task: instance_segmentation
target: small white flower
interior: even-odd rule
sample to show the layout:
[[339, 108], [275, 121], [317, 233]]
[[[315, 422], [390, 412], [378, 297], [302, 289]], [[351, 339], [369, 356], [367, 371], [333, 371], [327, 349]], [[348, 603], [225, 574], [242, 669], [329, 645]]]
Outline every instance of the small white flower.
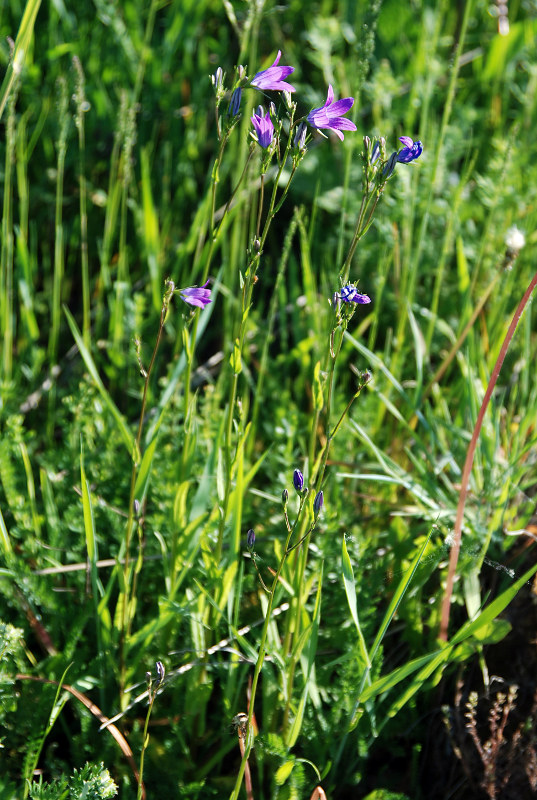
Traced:
[[524, 234], [515, 224], [507, 230], [505, 238], [505, 244], [507, 248], [518, 253], [524, 246], [526, 241]]

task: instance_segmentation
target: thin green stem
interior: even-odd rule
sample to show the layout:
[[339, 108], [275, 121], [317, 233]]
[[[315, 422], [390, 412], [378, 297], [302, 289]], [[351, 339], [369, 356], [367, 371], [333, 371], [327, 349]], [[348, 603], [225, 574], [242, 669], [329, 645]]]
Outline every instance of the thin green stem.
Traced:
[[284, 552], [273, 579], [268, 601], [263, 628], [261, 633], [259, 650], [253, 677], [249, 703], [245, 749], [234, 789], [229, 800], [237, 800], [241, 786], [248, 758], [253, 745], [252, 722], [254, 711], [256, 693], [259, 679], [265, 658], [268, 629], [271, 620], [275, 594], [283, 568], [288, 556], [295, 546], [290, 547], [290, 542], [301, 516], [306, 497], [305, 493], [301, 499], [296, 521], [288, 533], [285, 544]]
[[89, 268], [87, 230], [87, 195], [85, 169], [85, 133], [84, 116], [89, 107], [85, 95], [85, 77], [79, 57], [74, 55], [73, 62], [77, 77], [75, 98], [77, 107], [75, 119], [78, 131], [79, 149], [79, 200], [80, 222], [80, 243], [82, 286], [83, 318], [82, 332], [85, 346], [89, 349], [91, 336], [90, 301]]
[[141, 442], [149, 384], [161, 340], [170, 302], [175, 288], [173, 282], [169, 281], [164, 295], [156, 341], [148, 368], [145, 375], [140, 415], [133, 454], [133, 461], [131, 475], [128, 516], [126, 527], [125, 542], [125, 558], [123, 568], [123, 589], [121, 603], [120, 660], [121, 690], [124, 689], [125, 670], [124, 655], [125, 639], [129, 636], [131, 619], [131, 605], [134, 598], [130, 586], [130, 553], [132, 530], [137, 523], [135, 519], [135, 497], [136, 481], [139, 464], [136, 454], [141, 452]]

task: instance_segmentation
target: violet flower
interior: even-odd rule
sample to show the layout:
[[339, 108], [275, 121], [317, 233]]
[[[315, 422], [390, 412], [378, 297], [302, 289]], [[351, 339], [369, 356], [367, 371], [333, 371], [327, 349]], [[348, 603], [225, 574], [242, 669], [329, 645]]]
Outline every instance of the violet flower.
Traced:
[[312, 126], [319, 129], [332, 129], [341, 140], [345, 138], [341, 130], [354, 131], [358, 130], [353, 122], [343, 117], [352, 107], [354, 103], [354, 98], [350, 97], [341, 99], [334, 103], [334, 94], [332, 85], [329, 85], [326, 102], [323, 106], [312, 110], [307, 117], [307, 122]]
[[371, 302], [369, 295], [358, 293], [354, 285], [347, 285], [340, 290], [339, 296], [342, 302], [346, 302], [348, 303], [352, 302], [362, 304], [367, 304]]
[[177, 290], [182, 300], [187, 304], [198, 307], [202, 309], [209, 303], [211, 302], [211, 290], [206, 288], [205, 288], [209, 282], [208, 279], [202, 287], [191, 287], [179, 290]]
[[251, 121], [254, 127], [255, 132], [257, 136], [257, 141], [262, 148], [268, 148], [272, 141], [274, 132], [274, 126], [270, 117], [270, 112], [267, 112], [265, 116], [255, 114], [251, 117]]
[[260, 90], [264, 90], [285, 91], [294, 92], [296, 88], [284, 81], [295, 69], [289, 66], [277, 66], [281, 57], [281, 52], [279, 49], [276, 59], [270, 67], [257, 73], [251, 81], [250, 85]]
[[400, 163], [408, 163], [416, 159], [421, 155], [423, 148], [421, 141], [414, 142], [411, 137], [403, 136], [399, 138], [404, 146], [397, 154], [397, 161]]

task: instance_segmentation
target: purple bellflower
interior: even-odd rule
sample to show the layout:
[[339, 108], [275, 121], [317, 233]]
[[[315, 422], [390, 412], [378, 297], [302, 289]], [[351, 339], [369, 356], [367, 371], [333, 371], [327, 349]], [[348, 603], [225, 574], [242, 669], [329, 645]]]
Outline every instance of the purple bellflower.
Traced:
[[351, 302], [362, 304], [367, 304], [371, 302], [369, 295], [358, 293], [354, 285], [347, 285], [340, 290], [339, 296], [342, 302], [350, 303]]
[[267, 112], [265, 116], [255, 114], [251, 119], [253, 125], [257, 136], [257, 141], [262, 148], [268, 148], [273, 139], [274, 130], [274, 126], [270, 117], [270, 112]]
[[307, 117], [307, 122], [312, 126], [319, 129], [332, 129], [341, 140], [345, 138], [341, 130], [354, 131], [358, 130], [353, 122], [343, 117], [352, 108], [354, 101], [353, 97], [344, 98], [334, 102], [334, 94], [332, 85], [329, 85], [327, 99], [323, 106], [312, 110]]
[[187, 304], [198, 307], [202, 309], [209, 303], [211, 302], [211, 290], [206, 288], [205, 288], [209, 282], [208, 280], [202, 287], [192, 287], [179, 290], [178, 292], [181, 298]]
[[251, 86], [261, 90], [285, 91], [294, 92], [296, 88], [284, 80], [294, 71], [294, 68], [289, 66], [277, 66], [281, 57], [281, 52], [279, 49], [276, 59], [270, 67], [257, 73], [251, 81]]
[[416, 159], [421, 155], [423, 148], [421, 141], [414, 142], [411, 137], [403, 136], [399, 138], [404, 146], [397, 154], [397, 161], [400, 163], [408, 163]]

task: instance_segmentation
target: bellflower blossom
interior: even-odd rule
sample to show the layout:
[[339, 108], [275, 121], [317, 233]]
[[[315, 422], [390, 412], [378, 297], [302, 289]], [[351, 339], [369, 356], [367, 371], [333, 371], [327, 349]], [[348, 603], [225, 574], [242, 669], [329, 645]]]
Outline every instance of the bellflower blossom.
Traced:
[[351, 109], [354, 103], [354, 98], [350, 97], [341, 99], [334, 103], [334, 94], [332, 85], [329, 85], [326, 102], [323, 106], [312, 110], [307, 117], [307, 122], [313, 127], [320, 129], [332, 129], [341, 140], [345, 138], [341, 130], [356, 131], [357, 129], [354, 123], [343, 116]]
[[178, 293], [183, 301], [188, 304], [203, 309], [207, 304], [211, 302], [211, 290], [206, 288], [205, 288], [209, 282], [208, 280], [202, 287], [191, 287], [184, 289], [178, 290]]
[[397, 161], [400, 163], [409, 163], [417, 158], [421, 155], [423, 148], [421, 141], [414, 142], [411, 137], [403, 136], [399, 138], [404, 146], [397, 154]]
[[283, 80], [289, 76], [295, 69], [289, 66], [277, 66], [281, 57], [281, 52], [279, 49], [276, 59], [270, 67], [257, 73], [251, 81], [251, 86], [261, 90], [287, 91], [291, 92], [295, 92], [295, 87]]
[[340, 290], [339, 297], [342, 302], [348, 303], [352, 302], [360, 304], [367, 304], [371, 302], [369, 295], [358, 293], [355, 286], [351, 285], [347, 285]]
[[255, 114], [251, 117], [251, 121], [254, 127], [255, 132], [257, 136], [257, 140], [260, 146], [265, 149], [268, 148], [272, 141], [274, 132], [274, 126], [270, 116], [270, 112], [267, 112], [265, 116], [259, 114]]

